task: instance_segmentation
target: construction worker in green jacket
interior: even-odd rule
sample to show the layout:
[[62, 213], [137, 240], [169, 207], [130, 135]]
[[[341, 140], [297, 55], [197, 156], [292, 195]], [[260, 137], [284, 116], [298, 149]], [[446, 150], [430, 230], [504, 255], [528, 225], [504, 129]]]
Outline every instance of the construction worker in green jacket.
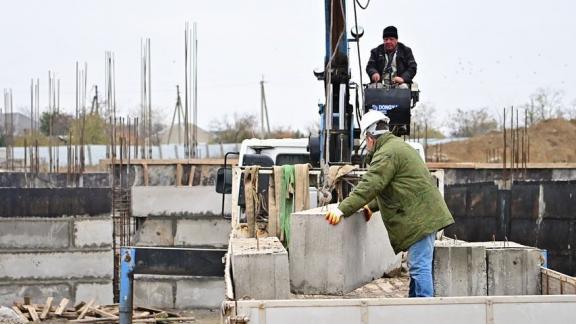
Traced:
[[332, 226], [338, 224], [342, 217], [347, 217], [362, 209], [367, 222], [373, 213], [379, 210], [387, 230], [391, 244], [395, 252], [408, 251], [407, 262], [410, 275], [410, 297], [433, 297], [432, 264], [434, 244], [436, 232], [455, 222], [452, 217], [424, 162], [415, 149], [391, 133], [388, 128], [389, 118], [379, 111], [372, 110], [363, 115], [360, 125], [362, 134], [365, 138], [368, 152], [369, 167], [349, 196], [340, 203], [338, 207], [328, 212], [326, 218]]

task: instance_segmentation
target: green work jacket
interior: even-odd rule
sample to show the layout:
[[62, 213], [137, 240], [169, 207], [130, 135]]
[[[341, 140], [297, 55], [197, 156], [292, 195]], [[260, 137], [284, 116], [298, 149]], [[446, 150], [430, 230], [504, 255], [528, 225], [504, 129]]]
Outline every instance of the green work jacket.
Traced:
[[388, 232], [391, 244], [396, 253], [407, 250], [410, 246], [420, 240], [426, 235], [440, 230], [454, 223], [452, 216], [429, 171], [416, 150], [399, 138], [390, 133], [385, 133], [378, 138], [374, 152], [371, 157], [370, 166], [350, 195], [340, 203], [339, 208], [343, 213], [344, 217], [350, 216], [367, 204], [373, 213], [379, 210]]

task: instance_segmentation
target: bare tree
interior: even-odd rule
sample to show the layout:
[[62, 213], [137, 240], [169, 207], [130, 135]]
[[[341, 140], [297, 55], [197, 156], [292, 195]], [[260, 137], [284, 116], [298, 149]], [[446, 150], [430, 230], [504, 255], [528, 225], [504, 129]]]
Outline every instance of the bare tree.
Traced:
[[480, 108], [469, 110], [457, 109], [457, 111], [449, 116], [448, 125], [451, 129], [451, 135], [457, 137], [470, 137], [482, 134], [484, 134], [497, 128], [497, 121], [488, 113], [487, 108]]
[[530, 102], [526, 106], [527, 113], [530, 124], [540, 121], [552, 118], [564, 118], [565, 110], [563, 104], [563, 92], [559, 90], [547, 88], [538, 88], [530, 97]]
[[430, 138], [441, 138], [445, 137], [442, 132], [438, 130], [438, 120], [436, 117], [436, 110], [433, 104], [429, 103], [419, 103], [411, 112], [411, 122], [417, 126], [418, 130], [419, 136], [424, 136]]
[[218, 143], [240, 143], [242, 140], [255, 137], [258, 132], [258, 120], [254, 114], [241, 114], [235, 113], [231, 119], [226, 115], [219, 119], [213, 120], [210, 124], [210, 131], [215, 134], [214, 141]]

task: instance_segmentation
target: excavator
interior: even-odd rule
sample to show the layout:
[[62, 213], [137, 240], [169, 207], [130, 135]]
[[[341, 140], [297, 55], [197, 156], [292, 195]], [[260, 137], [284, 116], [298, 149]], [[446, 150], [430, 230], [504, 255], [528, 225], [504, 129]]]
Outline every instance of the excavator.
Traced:
[[[355, 24], [351, 29], [351, 38], [346, 31], [346, 20], [345, 1], [335, 0], [325, 0], [326, 34], [326, 49], [324, 71], [313, 71], [317, 79], [324, 82], [325, 94], [325, 103], [320, 105], [321, 130], [319, 135], [310, 137], [309, 148], [312, 165], [320, 167], [325, 164], [354, 163], [360, 162], [362, 145], [360, 141], [359, 120], [364, 113], [371, 109], [384, 112], [390, 119], [391, 131], [398, 136], [409, 136], [411, 110], [419, 100], [419, 91], [416, 83], [412, 83], [408, 89], [403, 89], [373, 84], [357, 84], [351, 81], [352, 77], [350, 68], [349, 49], [351, 43], [356, 43], [358, 49], [360, 40], [364, 33], [363, 29]], [[355, 104], [350, 103], [351, 92], [355, 92]], [[365, 99], [361, 104], [359, 92], [363, 92], [361, 97]]]
[[[345, 4], [345, 0], [325, 0], [325, 42], [324, 69], [314, 70], [314, 76], [323, 83], [325, 91], [324, 103], [319, 104], [320, 130], [306, 139], [249, 139], [242, 142], [240, 152], [229, 152], [226, 157], [237, 154], [240, 168], [256, 165], [260, 166], [262, 175], [259, 177], [257, 191], [261, 197], [268, 197], [269, 168], [289, 164], [309, 164], [313, 167], [310, 171], [317, 185], [317, 191], [312, 189], [311, 206], [315, 206], [323, 197], [323, 203], [336, 202], [336, 195], [326, 192], [329, 168], [336, 165], [357, 165], [363, 168], [364, 146], [360, 139], [359, 121], [363, 114], [372, 109], [384, 112], [390, 119], [391, 130], [395, 135], [406, 138], [410, 136], [411, 110], [419, 100], [419, 91], [416, 83], [412, 83], [408, 89], [396, 88], [374, 83], [358, 84], [352, 80], [352, 76], [349, 52], [351, 44], [356, 43], [359, 53], [359, 42], [365, 31], [355, 23], [348, 36]], [[244, 177], [241, 173], [233, 176], [233, 170], [225, 163], [224, 167], [217, 172], [216, 191], [222, 195], [222, 215], [240, 215], [232, 219], [244, 219], [245, 204]], [[224, 210], [225, 195], [234, 192], [232, 211]], [[265, 219], [268, 207], [266, 199], [261, 199], [262, 208], [259, 209], [259, 217]], [[424, 160], [424, 151], [423, 146], [415, 142], [408, 142]], [[343, 192], [344, 196], [352, 190], [352, 185], [344, 185]]]
[[[325, 91], [324, 103], [319, 104], [320, 129], [318, 134], [312, 134], [306, 139], [250, 139], [242, 142], [240, 152], [229, 152], [228, 155], [239, 155], [239, 166], [257, 165], [267, 168], [277, 165], [307, 163], [320, 170], [319, 179], [323, 178], [322, 173], [327, 171], [330, 166], [352, 164], [363, 166], [364, 146], [360, 139], [359, 121], [363, 114], [371, 109], [384, 112], [390, 119], [391, 130], [394, 134], [405, 138], [410, 135], [411, 110], [419, 100], [419, 89], [414, 81], [407, 90], [374, 83], [358, 84], [352, 81], [352, 76], [349, 52], [351, 44], [355, 43], [359, 47], [360, 39], [365, 31], [355, 23], [348, 36], [346, 28], [346, 8], [344, 0], [325, 0], [325, 35], [326, 51], [324, 55], [324, 69], [314, 70], [314, 76], [323, 83]], [[216, 191], [224, 195], [232, 192], [232, 171], [226, 164], [218, 173]], [[265, 196], [268, 177], [260, 177], [260, 194]], [[244, 207], [243, 181], [240, 181], [239, 196], [238, 201], [240, 206]], [[419, 143], [409, 142], [420, 154], [424, 159], [424, 149]], [[351, 98], [356, 99], [351, 104]], [[346, 191], [352, 190], [349, 186]]]

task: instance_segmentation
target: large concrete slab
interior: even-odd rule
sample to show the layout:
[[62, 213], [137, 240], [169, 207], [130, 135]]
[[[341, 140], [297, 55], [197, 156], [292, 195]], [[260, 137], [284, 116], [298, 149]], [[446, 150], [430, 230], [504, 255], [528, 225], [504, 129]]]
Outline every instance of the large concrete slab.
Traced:
[[112, 281], [110, 280], [106, 282], [80, 283], [76, 284], [75, 291], [75, 301], [77, 302], [82, 301], [86, 302], [94, 298], [96, 304], [104, 305], [113, 303], [113, 290]]
[[230, 233], [231, 231], [231, 225], [229, 220], [220, 217], [216, 218], [194, 218], [180, 219], [176, 220], [176, 232], [173, 245], [181, 247], [195, 247], [208, 246], [221, 248], [222, 247], [227, 247]]
[[[540, 267], [544, 261], [541, 250], [512, 242], [468, 242], [453, 240], [436, 241], [434, 266], [434, 273], [435, 287], [437, 296], [461, 296], [465, 293], [476, 295], [485, 291], [486, 295], [494, 296], [503, 295], [541, 295]], [[485, 249], [485, 257], [481, 258], [482, 253], [479, 249]]]
[[160, 280], [157, 276], [137, 275], [134, 281], [134, 304], [146, 307], [167, 308], [174, 308], [174, 298], [175, 282], [172, 280]]
[[256, 299], [288, 299], [290, 296], [290, 287], [288, 258], [287, 251], [276, 237], [270, 237], [266, 238], [237, 238], [231, 240], [230, 247], [233, 283], [234, 281], [234, 292], [237, 299], [251, 298]]
[[0, 218], [0, 249], [33, 249], [37, 248], [46, 249], [56, 249], [69, 247], [70, 243], [69, 236], [70, 220], [67, 218], [50, 220], [34, 218], [12, 218], [4, 219]]
[[111, 247], [113, 239], [112, 232], [112, 218], [109, 216], [98, 219], [78, 219], [74, 221], [74, 245], [79, 248], [94, 247]]
[[482, 246], [436, 246], [434, 252], [434, 262], [433, 271], [435, 296], [441, 297], [458, 296], [483, 296], [487, 295], [486, 258], [486, 249]]
[[72, 289], [70, 284], [62, 282], [46, 283], [47, 282], [27, 283], [21, 283], [12, 281], [10, 284], [4, 284], [0, 285], [0, 305], [8, 306], [17, 301], [22, 301], [25, 296], [30, 297], [33, 304], [34, 303], [43, 304], [46, 300], [47, 297], [52, 297], [59, 302], [61, 298], [74, 299]]
[[150, 217], [145, 219], [135, 236], [134, 241], [134, 246], [174, 246], [174, 232], [173, 220], [169, 218], [156, 218]]
[[0, 188], [0, 217], [60, 217], [63, 215], [99, 215], [111, 211], [111, 188]]
[[541, 251], [533, 248], [506, 248], [504, 249], [489, 249], [486, 251], [487, 257], [487, 262], [488, 294], [492, 296], [503, 295], [541, 295], [540, 267], [543, 261]]
[[176, 289], [175, 308], [180, 309], [203, 308], [213, 309], [220, 308], [225, 296], [225, 284], [223, 278], [209, 277], [186, 278], [176, 279]]
[[327, 223], [325, 219], [326, 209], [318, 208], [291, 214], [291, 238], [289, 245], [291, 290], [295, 293], [308, 294], [320, 294], [341, 295], [349, 292], [367, 283], [400, 266], [400, 259], [394, 253], [389, 241], [387, 232], [379, 213], [375, 213], [369, 222], [365, 222], [364, 216], [358, 213], [342, 220], [340, 224], [333, 226]]
[[[137, 217], [169, 215], [184, 216], [193, 215], [220, 215], [222, 207], [221, 203], [222, 195], [215, 192], [214, 186], [196, 186], [188, 187], [182, 186], [178, 187], [174, 186], [137, 186], [132, 188], [132, 214]], [[230, 195], [226, 195], [224, 211], [230, 210]]]
[[104, 251], [74, 252], [49, 252], [27, 253], [0, 253], [0, 278], [8, 278], [13, 280], [20, 279], [48, 279], [57, 278], [62, 279], [85, 278], [112, 278], [113, 274], [113, 255], [112, 250], [102, 250]]

